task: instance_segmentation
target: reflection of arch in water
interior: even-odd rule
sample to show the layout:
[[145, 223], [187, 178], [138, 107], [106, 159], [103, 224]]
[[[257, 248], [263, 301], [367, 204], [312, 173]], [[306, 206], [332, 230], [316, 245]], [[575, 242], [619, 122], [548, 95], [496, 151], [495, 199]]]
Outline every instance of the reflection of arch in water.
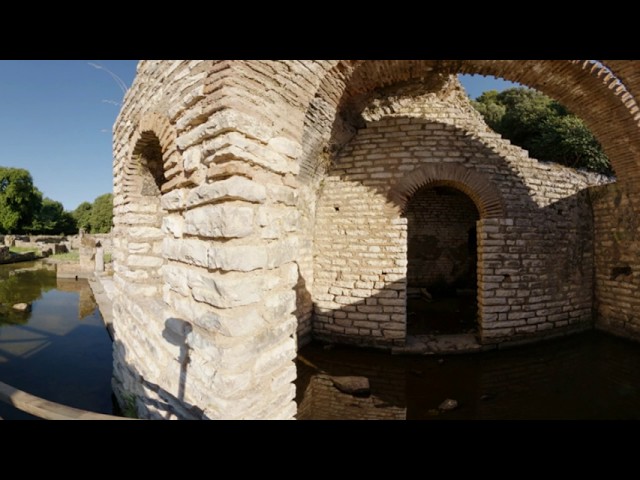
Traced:
[[418, 189], [406, 203], [404, 214], [407, 220], [407, 335], [442, 333], [476, 333], [478, 316], [477, 295], [477, 222], [481, 219], [476, 205], [465, 193], [449, 184], [443, 185], [439, 182], [433, 182]]
[[[405, 396], [406, 372], [402, 365], [394, 365], [394, 362], [380, 362], [376, 355], [370, 352], [354, 355], [350, 352], [342, 352], [338, 349], [327, 353], [317, 347], [310, 346], [305, 348], [297, 360], [296, 399], [298, 410], [297, 419], [342, 419], [365, 420], [369, 419], [390, 420], [402, 420], [406, 418], [406, 400]], [[360, 397], [341, 392], [333, 383], [332, 377], [354, 376], [368, 378], [372, 394]]]

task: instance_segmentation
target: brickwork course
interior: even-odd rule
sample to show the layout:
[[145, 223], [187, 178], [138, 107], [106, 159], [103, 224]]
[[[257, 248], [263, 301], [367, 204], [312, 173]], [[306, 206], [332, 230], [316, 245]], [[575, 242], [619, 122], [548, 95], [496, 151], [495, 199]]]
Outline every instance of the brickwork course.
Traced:
[[[440, 230], [467, 232], [476, 215], [478, 314], [478, 339], [486, 346], [537, 340], [595, 327], [627, 337], [640, 338], [640, 225], [639, 110], [634, 96], [640, 92], [640, 63], [633, 61], [311, 61], [141, 61], [114, 128], [114, 363], [114, 389], [121, 403], [135, 400], [138, 413], [143, 418], [296, 419], [296, 351], [313, 339], [388, 349], [405, 344], [407, 279], [416, 263], [411, 253], [411, 238], [428, 245], [416, 207], [439, 191], [454, 191], [458, 207], [450, 204], [452, 226]], [[616, 180], [537, 160], [491, 131], [473, 109], [455, 76], [458, 72], [493, 75], [539, 89], [581, 117], [603, 146], [615, 169]], [[309, 388], [325, 389], [327, 382], [319, 378]]]

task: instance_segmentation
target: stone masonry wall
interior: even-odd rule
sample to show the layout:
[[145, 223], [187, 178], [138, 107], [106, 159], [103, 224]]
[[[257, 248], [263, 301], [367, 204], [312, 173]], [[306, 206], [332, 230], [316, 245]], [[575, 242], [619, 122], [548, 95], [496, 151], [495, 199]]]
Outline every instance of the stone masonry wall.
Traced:
[[284, 107], [281, 124], [262, 122], [263, 111], [243, 107], [252, 92], [261, 97], [264, 91], [255, 88], [243, 62], [180, 61], [172, 62], [140, 62], [135, 84], [129, 92], [115, 129], [114, 282], [118, 291], [114, 305], [114, 388], [121, 400], [134, 396], [140, 416], [152, 418], [293, 418], [296, 410], [294, 395], [296, 327], [294, 287], [298, 281], [295, 194], [291, 179], [296, 170], [296, 147], [279, 128], [290, 119]]
[[[584, 189], [601, 179], [569, 169], [536, 161], [489, 130], [453, 80], [437, 93], [412, 94], [409, 101], [402, 91], [397, 97], [387, 96], [383, 108], [375, 105], [364, 115], [369, 121], [344, 148], [327, 174], [318, 204], [315, 235], [314, 298], [316, 305], [313, 336], [325, 340], [383, 346], [402, 344], [405, 338], [406, 310], [407, 223], [401, 212], [405, 205], [390, 208], [390, 190], [427, 164], [438, 164], [445, 177], [447, 171], [472, 170], [484, 176], [487, 182], [497, 188], [505, 204], [501, 217], [483, 218], [478, 227], [478, 295], [481, 335], [484, 344], [511, 341], [588, 327], [592, 319], [593, 260], [591, 214]], [[456, 181], [434, 178], [435, 185], [440, 180], [455, 187]], [[456, 185], [468, 190], [462, 177]]]
[[[456, 101], [450, 88], [437, 101], [416, 91], [397, 91], [416, 82], [433, 88], [445, 84], [449, 72], [493, 74], [540, 89], [582, 117], [606, 149], [623, 186], [633, 197], [640, 172], [636, 151], [640, 148], [639, 111], [633, 95], [637, 62], [612, 62], [620, 79], [591, 61], [175, 61], [142, 61], [114, 128], [114, 356], [114, 388], [121, 401], [134, 396], [140, 416], [152, 418], [294, 418], [296, 408], [293, 388], [295, 347], [316, 337], [387, 346], [403, 342], [403, 296], [406, 279], [406, 222], [401, 211], [415, 189], [440, 177], [472, 198], [483, 216], [478, 228], [480, 303], [483, 341], [490, 342], [532, 336], [588, 322], [591, 254], [584, 188], [601, 180], [533, 160], [486, 129]], [[618, 307], [618, 318], [633, 316], [631, 304]], [[634, 239], [620, 251], [631, 254], [638, 242]]]
[[640, 195], [618, 184], [603, 185], [590, 190], [593, 205], [595, 237], [596, 319], [596, 327], [621, 336], [640, 339], [640, 265], [637, 261], [640, 257]]
[[451, 284], [457, 280], [465, 278], [474, 268], [475, 256], [469, 250], [469, 234], [473, 233], [475, 238], [475, 228], [479, 215], [475, 204], [465, 195], [457, 190], [440, 187], [420, 189], [409, 201], [406, 211], [408, 226], [407, 253], [407, 282], [409, 286], [427, 287], [439, 282]]

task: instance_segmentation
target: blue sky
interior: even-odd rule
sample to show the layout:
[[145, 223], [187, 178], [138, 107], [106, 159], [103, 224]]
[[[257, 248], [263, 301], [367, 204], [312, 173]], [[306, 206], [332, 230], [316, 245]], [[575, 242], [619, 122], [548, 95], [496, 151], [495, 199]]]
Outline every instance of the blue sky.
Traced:
[[[101, 65], [122, 79], [128, 88], [132, 83], [137, 65], [136, 60], [33, 60], [17, 61], [1, 60], [0, 65], [0, 166], [19, 167], [30, 171], [36, 185], [47, 197], [62, 202], [66, 210], [73, 210], [83, 201], [91, 202], [99, 195], [112, 191], [112, 128], [121, 106], [113, 104], [123, 101], [123, 92], [107, 71], [92, 67], [90, 63]], [[489, 89], [504, 89], [512, 84], [489, 77], [464, 76], [460, 79], [472, 98]]]
[[494, 77], [489, 76], [485, 77], [478, 75], [459, 75], [460, 80], [468, 94], [474, 100], [484, 92], [490, 90], [496, 90], [501, 91], [508, 88], [519, 86], [521, 85]]
[[93, 201], [98, 195], [112, 191], [112, 128], [120, 107], [103, 101], [122, 102], [123, 92], [107, 72], [90, 66], [89, 61], [103, 66], [116, 73], [129, 87], [134, 77], [137, 61], [95, 60], [40, 60], [13, 61], [3, 60], [0, 64], [0, 165], [24, 168], [30, 171], [36, 185], [47, 197], [62, 202], [66, 210], [72, 210], [83, 201]]

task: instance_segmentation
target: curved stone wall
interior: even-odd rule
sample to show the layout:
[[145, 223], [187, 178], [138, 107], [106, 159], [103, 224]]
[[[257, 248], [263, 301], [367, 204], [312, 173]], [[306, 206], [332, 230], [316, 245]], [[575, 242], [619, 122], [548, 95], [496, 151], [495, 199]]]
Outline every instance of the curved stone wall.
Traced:
[[[402, 203], [423, 180], [446, 182], [468, 194], [484, 212], [479, 227], [482, 338], [486, 343], [589, 325], [594, 298], [591, 286], [595, 266], [597, 325], [619, 332], [639, 332], [640, 272], [636, 272], [640, 225], [619, 217], [616, 204], [632, 210], [640, 197], [638, 109], [634, 95], [637, 90], [638, 62], [538, 61], [177, 61], [142, 61], [114, 129], [114, 280], [118, 293], [114, 306], [114, 386], [121, 400], [136, 398], [139, 415], [152, 418], [294, 418], [296, 411], [294, 381], [296, 347], [314, 337], [388, 345], [403, 342], [401, 303], [406, 265], [405, 220], [401, 217]], [[492, 133], [457, 100], [459, 93], [448, 77], [456, 72], [491, 74], [532, 86], [553, 97], [584, 119], [611, 159], [619, 180], [615, 186], [598, 187], [596, 215], [587, 215], [587, 187], [601, 180], [536, 161]], [[373, 282], [372, 290], [390, 291], [375, 298], [395, 301], [373, 324], [389, 323], [383, 329], [337, 325], [339, 317], [336, 296], [349, 297], [357, 288], [355, 282]], [[366, 244], [367, 251], [342, 247], [336, 232], [350, 216], [368, 226], [389, 224], [390, 244]], [[344, 278], [353, 261], [385, 253], [377, 272], [359, 272], [359, 279]], [[435, 180], [430, 169], [443, 164], [452, 165]], [[597, 234], [595, 258], [590, 245], [590, 221]], [[377, 140], [380, 158], [366, 148]]]

